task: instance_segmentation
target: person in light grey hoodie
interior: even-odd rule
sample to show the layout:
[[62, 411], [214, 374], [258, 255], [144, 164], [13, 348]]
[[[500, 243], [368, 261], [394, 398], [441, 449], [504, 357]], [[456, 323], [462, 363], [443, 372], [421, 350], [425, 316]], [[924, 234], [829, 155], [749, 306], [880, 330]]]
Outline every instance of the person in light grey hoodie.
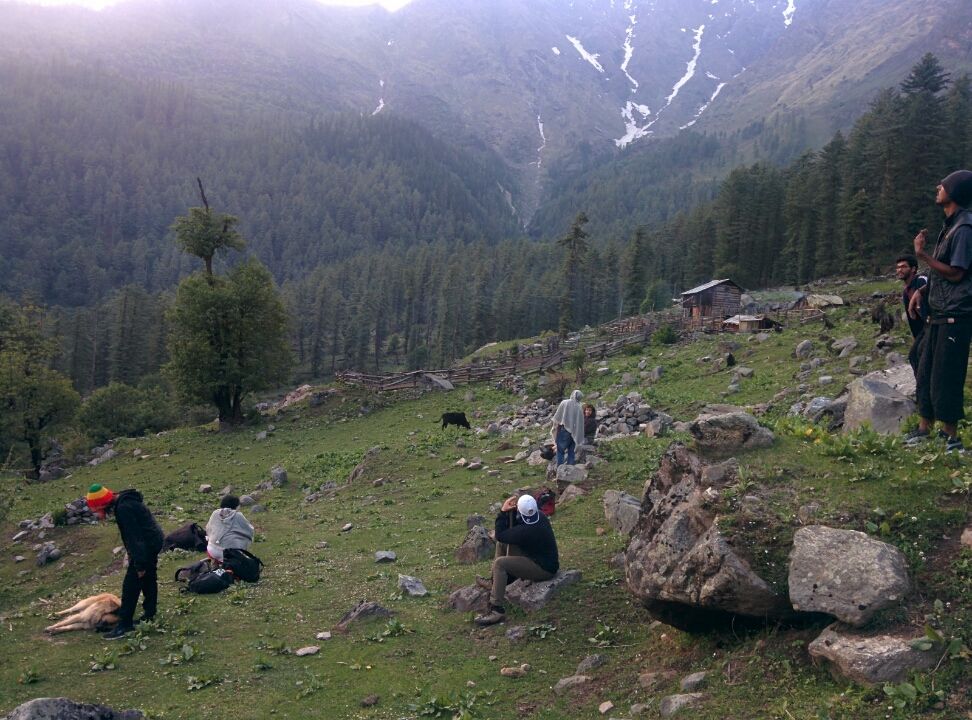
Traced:
[[208, 543], [207, 550], [210, 557], [217, 561], [222, 562], [223, 558], [223, 550], [233, 548], [247, 550], [254, 540], [254, 528], [247, 520], [238, 509], [240, 504], [239, 497], [232, 495], [226, 495], [221, 500], [220, 507], [211, 514], [206, 526], [206, 531]]
[[585, 443], [584, 427], [585, 423], [583, 409], [580, 401], [583, 396], [580, 390], [574, 390], [570, 397], [560, 402], [552, 419], [552, 437], [556, 445], [556, 462], [558, 467], [565, 462], [570, 465], [575, 465], [575, 448]]

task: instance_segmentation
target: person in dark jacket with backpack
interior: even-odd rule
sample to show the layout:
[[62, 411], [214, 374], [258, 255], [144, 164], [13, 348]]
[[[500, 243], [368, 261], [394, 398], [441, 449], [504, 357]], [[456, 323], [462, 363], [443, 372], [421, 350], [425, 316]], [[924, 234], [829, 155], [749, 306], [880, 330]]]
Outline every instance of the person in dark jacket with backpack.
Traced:
[[127, 489], [115, 495], [109, 488], [99, 485], [92, 485], [87, 495], [88, 507], [103, 520], [108, 512], [114, 514], [128, 557], [128, 567], [123, 582], [121, 604], [118, 614], [119, 620], [115, 629], [103, 636], [108, 640], [119, 639], [135, 628], [134, 616], [139, 596], [143, 595], [143, 614], [138, 622], [154, 620], [157, 609], [158, 588], [157, 583], [157, 560], [162, 548], [164, 533], [143, 501], [143, 496], [137, 490]]
[[539, 511], [536, 500], [528, 493], [518, 497], [514, 495], [505, 501], [495, 521], [495, 540], [507, 546], [505, 555], [498, 555], [493, 562], [489, 612], [475, 617], [475, 623], [483, 627], [505, 621], [505, 591], [509, 580], [519, 578], [537, 581], [549, 580], [555, 576], [559, 569], [559, 556], [556, 540], [548, 518]]

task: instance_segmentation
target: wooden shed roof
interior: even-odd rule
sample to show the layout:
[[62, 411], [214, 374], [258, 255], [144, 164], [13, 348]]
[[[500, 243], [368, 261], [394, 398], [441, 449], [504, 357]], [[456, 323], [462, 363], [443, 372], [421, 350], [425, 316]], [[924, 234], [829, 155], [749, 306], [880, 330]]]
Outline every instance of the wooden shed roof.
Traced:
[[713, 280], [709, 282], [681, 293], [682, 296], [697, 294], [701, 292], [716, 286], [727, 283], [733, 285], [741, 291], [744, 290], [739, 285], [727, 277], [726, 279]]

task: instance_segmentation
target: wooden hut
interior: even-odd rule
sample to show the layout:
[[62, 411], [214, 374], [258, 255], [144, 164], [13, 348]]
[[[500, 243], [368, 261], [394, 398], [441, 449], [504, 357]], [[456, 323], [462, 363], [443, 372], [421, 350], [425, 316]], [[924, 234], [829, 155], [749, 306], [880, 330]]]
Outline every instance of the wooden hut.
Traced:
[[684, 324], [696, 327], [705, 327], [709, 325], [721, 325], [723, 320], [736, 314], [740, 311], [740, 299], [743, 289], [730, 279], [722, 279], [709, 282], [681, 293], [681, 304]]

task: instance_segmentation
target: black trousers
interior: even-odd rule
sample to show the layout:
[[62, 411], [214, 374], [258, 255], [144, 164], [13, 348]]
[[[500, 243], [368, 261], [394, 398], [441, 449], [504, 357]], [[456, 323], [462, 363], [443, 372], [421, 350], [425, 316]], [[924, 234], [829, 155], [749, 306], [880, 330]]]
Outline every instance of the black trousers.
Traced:
[[119, 624], [125, 627], [131, 627], [134, 622], [134, 616], [140, 594], [144, 595], [143, 604], [144, 614], [148, 617], [152, 617], [156, 614], [158, 594], [157, 575], [157, 555], [151, 557], [143, 577], [139, 578], [133, 563], [130, 562], [123, 580], [121, 606], [118, 613], [119, 617]]
[[928, 324], [923, 332], [919, 363], [916, 375], [918, 411], [922, 417], [952, 424], [964, 418], [964, 387], [966, 378], [970, 344], [972, 340], [972, 322], [967, 321], [951, 324]]
[[914, 336], [913, 342], [908, 354], [908, 360], [917, 379], [917, 377], [921, 353], [921, 349], [924, 332], [924, 328], [917, 334], [919, 335]]

